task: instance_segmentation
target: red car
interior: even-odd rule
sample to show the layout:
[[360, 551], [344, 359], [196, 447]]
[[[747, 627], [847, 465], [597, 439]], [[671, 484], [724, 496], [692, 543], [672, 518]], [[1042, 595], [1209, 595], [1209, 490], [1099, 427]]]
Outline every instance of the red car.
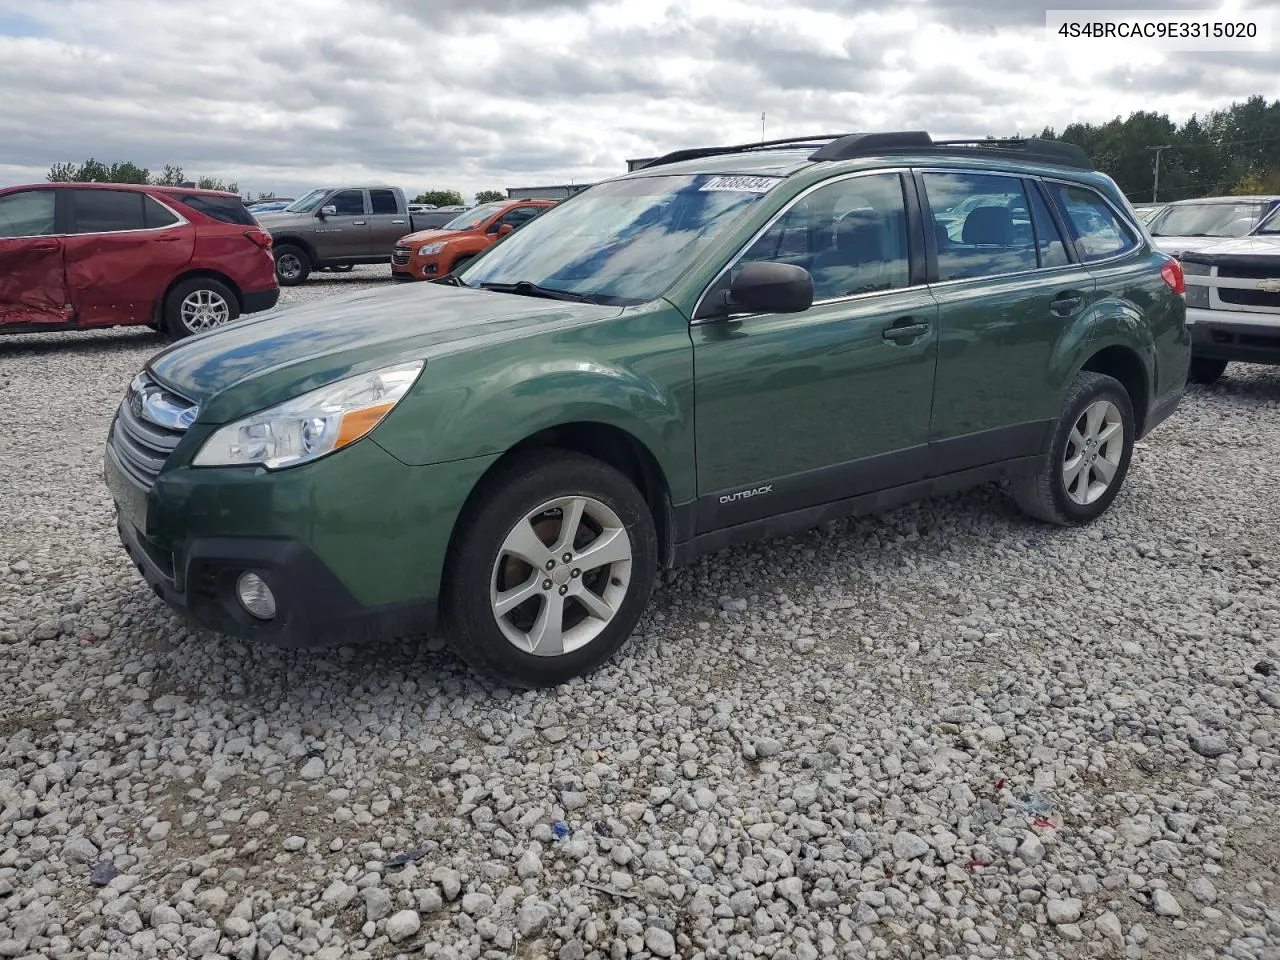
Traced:
[[275, 305], [279, 295], [269, 233], [262, 229], [235, 194], [181, 187], [85, 183], [52, 183], [0, 189], [0, 334], [93, 328], [121, 325], [147, 325], [177, 337], [201, 332]]

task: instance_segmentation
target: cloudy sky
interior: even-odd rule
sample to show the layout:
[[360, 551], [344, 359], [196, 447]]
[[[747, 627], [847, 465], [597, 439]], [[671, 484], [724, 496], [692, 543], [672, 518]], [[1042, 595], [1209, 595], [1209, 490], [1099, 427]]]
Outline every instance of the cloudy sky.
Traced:
[[[947, 136], [1005, 135], [1153, 108], [1181, 119], [1256, 93], [1280, 93], [1280, 40], [1269, 53], [1161, 53], [1131, 45], [1105, 55], [1087, 41], [1072, 48], [1046, 39], [1044, 7], [1015, 0], [559, 0], [310, 0], [303, 4], [265, 0], [0, 0], [0, 185], [41, 180], [54, 161], [130, 160], [153, 169], [175, 162], [188, 173], [238, 180], [242, 189], [296, 194], [322, 182], [382, 180], [416, 191], [437, 186], [462, 190], [593, 180], [622, 172], [626, 159], [691, 145], [758, 140], [764, 112], [767, 136], [920, 127]], [[1280, 0], [1234, 0], [1224, 9], [1267, 11], [1280, 32]], [[1216, 0], [1160, 0], [1164, 11], [1212, 8]], [[1053, 9], [1109, 7], [1107, 3], [1050, 0]], [[1152, 0], [1130, 0], [1124, 7], [1153, 6]]]

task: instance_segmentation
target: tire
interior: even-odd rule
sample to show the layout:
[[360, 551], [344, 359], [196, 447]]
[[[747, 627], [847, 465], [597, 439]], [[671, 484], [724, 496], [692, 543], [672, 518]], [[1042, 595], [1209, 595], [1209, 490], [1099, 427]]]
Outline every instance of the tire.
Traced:
[[235, 321], [240, 315], [239, 301], [235, 294], [227, 285], [216, 279], [204, 277], [195, 277], [178, 283], [167, 295], [164, 306], [164, 329], [169, 336], [179, 338], [205, 332]]
[[[528, 688], [556, 685], [596, 669], [615, 654], [629, 638], [648, 602], [656, 575], [657, 542], [653, 518], [642, 495], [626, 476], [603, 462], [573, 452], [540, 450], [512, 458], [485, 480], [461, 518], [453, 539], [442, 596], [443, 621], [450, 646], [468, 664], [510, 686]], [[616, 554], [630, 557], [592, 568], [564, 562], [563, 546], [556, 545], [567, 510], [578, 513], [577, 559], [608, 536]], [[518, 600], [518, 590], [525, 598], [499, 615], [494, 605], [501, 591]], [[521, 544], [540, 566], [518, 559], [510, 548]], [[545, 612], [560, 610], [559, 630]], [[592, 616], [581, 598], [588, 595], [597, 614]], [[539, 624], [552, 628], [541, 634]]]
[[[1136, 431], [1136, 422], [1130, 397], [1120, 382], [1104, 374], [1081, 372], [1068, 390], [1048, 453], [1035, 475], [1015, 479], [1010, 485], [1015, 501], [1024, 512], [1042, 521], [1065, 526], [1088, 524], [1106, 511], [1121, 489], [1130, 464]], [[1120, 426], [1119, 435], [1111, 428]], [[1073, 477], [1071, 465], [1077, 466]]]
[[450, 274], [455, 274], [464, 268], [475, 258], [473, 254], [469, 256], [464, 256], [455, 261], [450, 270]]
[[354, 264], [341, 264], [325, 268], [326, 269], [335, 273], [350, 273], [354, 268]]
[[275, 261], [277, 281], [282, 286], [296, 286], [305, 282], [313, 269], [309, 255], [300, 247], [288, 243], [274, 248], [273, 253]]
[[1228, 364], [1226, 360], [1198, 357], [1192, 357], [1190, 364], [1188, 378], [1189, 382], [1206, 385], [1216, 382], [1223, 374]]

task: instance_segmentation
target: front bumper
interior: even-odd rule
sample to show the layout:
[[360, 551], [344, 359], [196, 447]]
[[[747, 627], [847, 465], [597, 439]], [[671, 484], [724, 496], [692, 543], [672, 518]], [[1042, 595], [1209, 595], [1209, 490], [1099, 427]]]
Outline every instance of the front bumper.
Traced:
[[[281, 647], [317, 647], [428, 633], [436, 626], [436, 603], [432, 601], [369, 609], [358, 602], [335, 575], [308, 547], [295, 541], [258, 538], [213, 538], [190, 541], [184, 549], [185, 564], [179, 571], [155, 558], [154, 549], [128, 520], [117, 517], [117, 528], [124, 549], [153, 592], [172, 608], [214, 632], [262, 641]], [[270, 621], [258, 620], [241, 607], [235, 595], [235, 582], [243, 572], [255, 572], [270, 587], [279, 611]]]
[[1255, 312], [1194, 308], [1187, 308], [1188, 325], [1192, 334], [1192, 352], [1195, 357], [1264, 364], [1280, 364], [1280, 316]]
[[[420, 467], [405, 465], [369, 438], [306, 466], [274, 472], [256, 468], [165, 468], [148, 488], [123, 465], [110, 441], [104, 458], [104, 477], [116, 507], [118, 532], [125, 550], [152, 590], [173, 608], [213, 631], [282, 646], [320, 646], [426, 633], [434, 628], [448, 545], [457, 516], [476, 481], [495, 458], [480, 458]], [[239, 605], [234, 585], [242, 572], [254, 572], [266, 582], [276, 599], [277, 616], [265, 621], [253, 617]]]

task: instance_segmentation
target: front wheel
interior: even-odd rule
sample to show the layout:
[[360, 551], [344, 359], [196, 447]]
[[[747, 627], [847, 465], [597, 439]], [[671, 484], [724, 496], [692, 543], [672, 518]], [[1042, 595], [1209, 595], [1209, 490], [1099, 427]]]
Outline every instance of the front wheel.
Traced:
[[625, 475], [598, 460], [568, 451], [541, 451], [512, 459], [487, 479], [458, 526], [443, 595], [445, 620], [451, 646], [468, 664], [514, 687], [552, 686], [592, 671], [614, 655], [628, 639], [646, 607], [656, 574], [657, 544], [653, 518], [642, 495]]
[[1123, 385], [1109, 375], [1082, 371], [1068, 390], [1047, 457], [1034, 475], [1016, 479], [1012, 484], [1013, 498], [1026, 513], [1044, 521], [1061, 525], [1080, 525], [1093, 521], [1109, 507], [1123, 484], [1131, 459], [1136, 427], [1131, 400]]
[[1208, 385], [1217, 381], [1224, 373], [1228, 364], [1226, 360], [1198, 357], [1191, 358], [1188, 376], [1189, 381], [1197, 384]]

